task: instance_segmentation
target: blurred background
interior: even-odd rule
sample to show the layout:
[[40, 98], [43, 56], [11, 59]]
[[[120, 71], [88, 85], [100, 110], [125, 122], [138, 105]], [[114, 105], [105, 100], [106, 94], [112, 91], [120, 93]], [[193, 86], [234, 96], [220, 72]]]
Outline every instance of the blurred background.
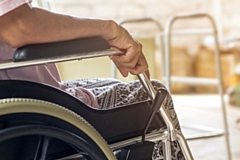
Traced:
[[[164, 74], [167, 70], [166, 64], [170, 66], [170, 75], [180, 77], [205, 78], [211, 79], [201, 79], [193, 83], [192, 79], [184, 80], [180, 82], [176, 82], [172, 81], [170, 86], [166, 84], [170, 89], [181, 124], [191, 123], [223, 128], [224, 136], [219, 138], [189, 141], [191, 148], [196, 159], [213, 160], [224, 160], [229, 159], [228, 152], [232, 152], [230, 158], [240, 160], [240, 145], [239, 141], [240, 135], [240, 45], [240, 0], [130, 0], [66, 0], [37, 0], [33, 4], [53, 11], [81, 17], [112, 19], [122, 25], [138, 40], [143, 44], [143, 49], [148, 61], [151, 74], [151, 78], [157, 79], [165, 83]], [[135, 80], [136, 76], [131, 76], [123, 79], [107, 57], [95, 59], [90, 59], [79, 61], [59, 63], [58, 66], [63, 80], [71, 80], [83, 78], [88, 78], [111, 77], [120, 79], [124, 81]], [[178, 19], [172, 23], [170, 32], [168, 28], [172, 18], [181, 15], [203, 14], [208, 16], [197, 16], [186, 19]], [[219, 86], [212, 83], [212, 78], [222, 82], [219, 91]], [[220, 67], [216, 66], [216, 51], [220, 61]], [[169, 47], [171, 55], [168, 61], [164, 58], [170, 53], [165, 49]], [[165, 44], [168, 33], [171, 40], [170, 44]], [[215, 48], [214, 36], [216, 36], [219, 46]], [[214, 30], [213, 23], [217, 27], [217, 32]], [[221, 71], [222, 75], [218, 77], [218, 71]], [[189, 133], [184, 128], [184, 132]], [[209, 17], [213, 18], [213, 22]]]
[[[240, 33], [239, 22], [240, 12], [239, 8], [240, 4], [239, 0], [212, 0], [208, 1], [196, 0], [191, 1], [183, 0], [173, 1], [175, 0], [151, 0], [147, 1], [141, 0], [118, 0], [114, 1], [106, 0], [95, 0], [91, 1], [75, 0], [39, 0], [39, 4], [56, 12], [69, 14], [81, 17], [112, 19], [120, 23], [127, 20], [149, 18], [154, 19], [154, 23], [150, 21], [139, 23], [124, 23], [123, 26], [128, 29], [131, 34], [143, 44], [145, 54], [149, 62], [152, 78], [161, 79], [162, 70], [161, 63], [161, 47], [159, 40], [167, 24], [172, 17], [178, 14], [185, 13], [194, 13], [203, 12], [208, 14], [213, 17], [217, 26], [220, 48], [219, 48], [222, 67], [224, 86], [225, 91], [229, 87], [238, 83], [236, 75], [238, 74], [238, 66], [239, 60], [238, 55], [240, 51], [238, 44], [240, 41]], [[171, 68], [172, 75], [206, 77], [215, 77], [214, 46], [213, 44], [214, 40], [213, 34], [207, 32], [213, 28], [208, 18], [202, 18], [194, 18], [176, 21], [173, 25], [173, 30], [184, 30], [184, 32], [171, 36], [172, 40], [171, 49], [172, 47]], [[63, 79], [71, 79], [99, 77], [107, 77], [112, 76], [111, 71], [111, 62], [107, 59], [101, 60], [92, 61], [90, 65], [96, 69], [93, 64], [101, 63], [103, 68], [99, 68], [96, 72], [92, 73], [88, 71], [79, 69], [79, 74], [75, 74], [69, 66], [64, 69], [59, 64]], [[172, 93], [205, 92], [215, 92], [214, 87], [208, 87], [203, 89], [189, 85], [175, 84], [172, 89]], [[84, 67], [89, 62], [83, 62]], [[72, 65], [78, 65], [78, 61]], [[122, 78], [118, 74], [117, 78]], [[155, 22], [159, 23], [157, 26]], [[131, 77], [131, 79], [136, 77]]]

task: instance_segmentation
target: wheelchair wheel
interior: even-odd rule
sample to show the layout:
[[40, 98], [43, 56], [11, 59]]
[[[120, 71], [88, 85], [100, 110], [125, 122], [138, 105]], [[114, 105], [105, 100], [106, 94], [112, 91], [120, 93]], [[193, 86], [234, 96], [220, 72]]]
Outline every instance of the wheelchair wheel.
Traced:
[[[23, 160], [32, 159], [36, 160], [49, 159], [75, 159], [110, 160], [108, 159], [115, 160], [116, 158], [108, 145], [98, 132], [88, 123], [78, 115], [67, 109], [58, 105], [43, 101], [31, 99], [16, 99], [13, 98], [7, 99], [0, 100], [0, 157], [4, 157], [4, 159], [25, 159]], [[61, 155], [58, 151], [64, 151], [68, 151]], [[71, 156], [74, 154], [79, 156]], [[58, 124], [64, 125], [62, 127]], [[69, 158], [62, 158], [67, 156]], [[28, 154], [26, 155], [21, 154]]]

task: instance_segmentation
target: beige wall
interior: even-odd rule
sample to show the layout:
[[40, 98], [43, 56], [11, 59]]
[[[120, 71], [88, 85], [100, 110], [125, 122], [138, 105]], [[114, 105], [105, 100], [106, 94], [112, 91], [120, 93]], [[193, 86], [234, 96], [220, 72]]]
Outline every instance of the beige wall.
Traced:
[[[178, 13], [186, 13], [190, 12], [203, 11], [209, 14], [214, 18], [218, 28], [220, 40], [240, 35], [240, 19], [240, 8], [239, 10], [240, 0], [146, 0], [92, 0], [88, 1], [84, 0], [48, 0], [49, 2], [53, 2], [51, 7], [53, 11], [84, 17], [98, 17], [117, 20], [115, 21], [119, 22], [126, 19], [148, 17], [153, 18], [165, 28], [167, 21], [174, 15]], [[81, 77], [100, 77], [111, 76], [111, 63], [106, 57], [99, 60], [85, 60], [82, 62], [67, 63], [61, 64], [59, 66], [62, 73], [63, 79], [77, 79]], [[134, 36], [142, 42], [150, 65], [150, 69], [154, 79], [156, 72], [156, 67], [154, 63], [155, 53], [156, 55], [155, 48], [156, 50], [155, 41], [156, 35], [159, 31], [157, 27], [151, 23], [145, 23], [141, 24], [128, 24], [124, 25]], [[208, 36], [204, 35], [193, 35], [189, 36], [183, 35], [185, 36], [177, 36], [173, 38], [173, 45], [175, 46], [186, 47], [190, 55], [194, 55], [199, 47]], [[179, 21], [174, 25], [174, 29], [206, 28], [210, 28], [210, 23], [205, 19], [198, 19], [194, 20]], [[91, 68], [92, 64], [99, 64], [102, 68], [93, 67], [99, 69], [92, 72], [85, 69], [84, 67]], [[83, 65], [85, 70], [80, 69]], [[73, 71], [77, 70], [77, 72]]]
[[[96, 17], [109, 18], [118, 21], [129, 18], [153, 17], [157, 19], [161, 24], [165, 25], [168, 19], [172, 16], [177, 13], [183, 12], [202, 11], [206, 12], [213, 16], [217, 22], [217, 23], [221, 33], [222, 31], [224, 36], [233, 36], [240, 33], [239, 27], [240, 7], [240, 0], [146, 0], [106, 0], [93, 0], [89, 1], [83, 0], [53, 0], [50, 2], [54, 2], [54, 10], [58, 12], [62, 12], [78, 16], [91, 17]], [[193, 25], [193, 23], [185, 23], [185, 22], [180, 25], [183, 27], [188, 27], [190, 24]], [[201, 23], [197, 26], [204, 26], [206, 23]]]

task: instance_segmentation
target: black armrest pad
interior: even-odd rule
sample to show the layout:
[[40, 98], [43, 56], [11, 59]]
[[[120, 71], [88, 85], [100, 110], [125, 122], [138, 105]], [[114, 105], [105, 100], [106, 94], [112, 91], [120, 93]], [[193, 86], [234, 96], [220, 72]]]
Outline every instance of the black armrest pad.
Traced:
[[89, 38], [79, 39], [67, 41], [39, 44], [34, 44], [21, 47], [16, 50], [13, 57], [13, 61], [17, 62], [21, 61], [32, 60], [50, 58], [72, 55], [84, 53], [89, 52], [101, 51], [105, 50], [110, 49], [110, 47], [109, 43], [105, 40], [101, 38], [97, 37], [92, 37], [94, 38]]

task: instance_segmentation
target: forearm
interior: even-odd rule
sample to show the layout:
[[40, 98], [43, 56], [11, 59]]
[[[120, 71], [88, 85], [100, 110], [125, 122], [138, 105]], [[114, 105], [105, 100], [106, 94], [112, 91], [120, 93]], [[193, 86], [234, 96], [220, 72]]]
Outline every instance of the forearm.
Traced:
[[111, 59], [112, 59], [123, 76], [127, 76], [128, 73], [137, 74], [147, 71], [148, 65], [144, 56], [142, 52], [142, 45], [134, 39], [132, 37], [127, 30], [123, 28], [113, 21], [109, 20], [91, 19], [86, 19], [74, 17], [68, 15], [64, 15], [50, 12], [42, 9], [36, 8], [32, 8], [26, 4], [0, 17], [0, 40], [2, 40], [10, 46], [15, 48], [20, 47], [24, 45], [31, 44], [52, 42], [68, 40], [87, 37], [92, 37], [96, 36], [101, 37], [107, 40], [109, 44], [125, 51], [125, 54], [120, 56], [112, 56]]
[[86, 37], [98, 36], [102, 37], [106, 39], [110, 39], [115, 35], [110, 35], [110, 31], [114, 32], [113, 30], [117, 24], [112, 21], [96, 19], [85, 19], [73, 17], [71, 16], [54, 13], [44, 10], [37, 8], [30, 8], [26, 5], [20, 7], [13, 12], [9, 13], [10, 14], [6, 16], [10, 16], [13, 18], [8, 18], [5, 23], [1, 29], [1, 38], [6, 42], [13, 47], [19, 47], [27, 44], [38, 43], [52, 42], [57, 41], [67, 40]]

